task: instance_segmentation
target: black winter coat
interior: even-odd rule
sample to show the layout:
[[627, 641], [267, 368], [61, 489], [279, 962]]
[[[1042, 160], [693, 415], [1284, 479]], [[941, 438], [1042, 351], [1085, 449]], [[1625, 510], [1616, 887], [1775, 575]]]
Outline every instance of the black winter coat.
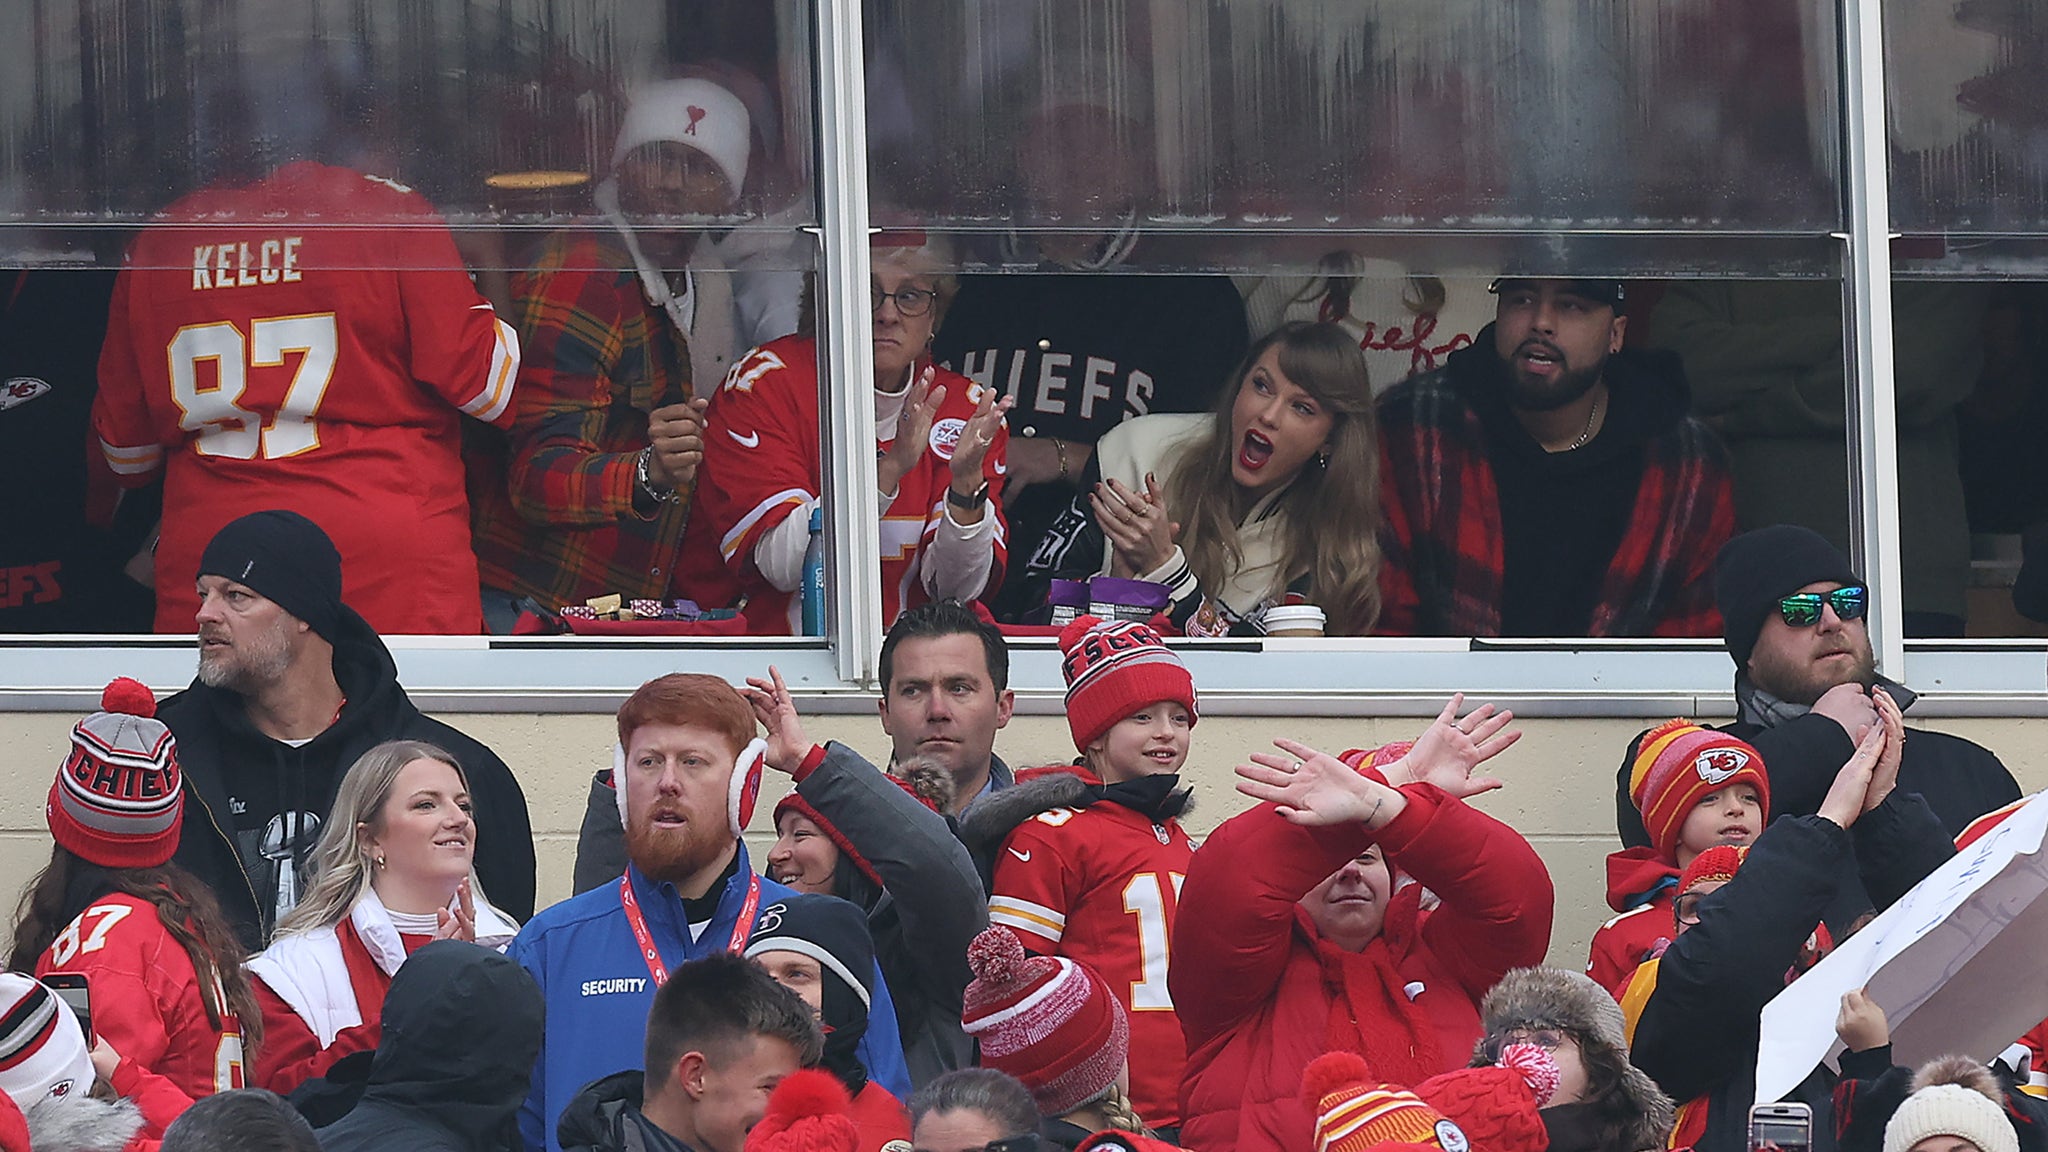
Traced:
[[646, 1121], [640, 1112], [645, 1075], [640, 1071], [625, 1071], [593, 1081], [571, 1100], [557, 1124], [557, 1141], [564, 1152], [693, 1152], [689, 1146]]
[[[1791, 816], [1774, 821], [1756, 841], [1733, 880], [1699, 901], [1699, 922], [1680, 934], [1661, 958], [1655, 987], [1643, 1007], [1631, 1042], [1630, 1059], [1677, 1102], [1707, 1098], [1707, 1127], [1695, 1146], [1699, 1152], [1746, 1152], [1762, 1009], [1785, 987], [1785, 976], [1838, 892], [1844, 871], [1854, 867], [1882, 910], [1954, 854], [1953, 844], [1923, 800], [1898, 789], [1846, 831], [1820, 816]], [[1785, 1099], [1808, 1103], [1814, 1110], [1814, 1152], [1836, 1152], [1829, 1103], [1834, 1075], [1822, 1065]]]
[[515, 1118], [530, 1089], [532, 1068], [540, 1049], [544, 1010], [539, 988], [520, 966], [494, 951], [461, 941], [436, 941], [413, 953], [395, 976], [384, 1005], [381, 1036], [360, 1101], [341, 1120], [317, 1132], [323, 1152], [380, 1152], [390, 1148], [415, 1152], [516, 1152], [521, 1148]]
[[222, 765], [232, 757], [245, 764], [272, 766], [295, 803], [326, 818], [343, 775], [366, 750], [395, 738], [425, 741], [449, 751], [463, 768], [472, 795], [477, 825], [476, 872], [492, 903], [521, 922], [532, 916], [535, 898], [535, 854], [524, 795], [511, 770], [490, 749], [453, 728], [420, 713], [397, 682], [395, 662], [380, 638], [361, 617], [346, 608], [333, 659], [334, 675], [346, 699], [335, 724], [297, 749], [261, 733], [248, 719], [241, 695], [230, 690], [211, 688], [198, 681], [159, 705], [158, 716], [175, 734], [188, 797], [175, 860], [210, 886], [251, 952], [264, 947], [267, 927], [275, 922], [275, 892], [258, 893], [259, 860], [244, 860], [236, 845]]

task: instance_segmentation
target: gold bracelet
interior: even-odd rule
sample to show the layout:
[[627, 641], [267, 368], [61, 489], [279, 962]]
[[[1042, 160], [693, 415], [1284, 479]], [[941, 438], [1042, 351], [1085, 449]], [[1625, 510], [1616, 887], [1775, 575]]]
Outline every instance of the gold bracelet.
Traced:
[[1066, 482], [1070, 475], [1069, 466], [1063, 441], [1054, 437], [1052, 441], [1055, 449], [1059, 465], [1059, 472], [1058, 479], [1062, 482]]

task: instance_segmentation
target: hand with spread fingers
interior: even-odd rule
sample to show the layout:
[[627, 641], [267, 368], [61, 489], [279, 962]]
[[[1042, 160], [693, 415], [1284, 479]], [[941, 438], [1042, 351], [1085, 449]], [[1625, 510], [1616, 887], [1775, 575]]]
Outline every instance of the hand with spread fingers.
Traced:
[[432, 939], [453, 939], [474, 942], [476, 937], [474, 897], [470, 880], [464, 878], [457, 888], [457, 904], [454, 910], [441, 909], [436, 912], [437, 926]]
[[752, 707], [756, 718], [767, 732], [767, 749], [764, 759], [767, 766], [787, 775], [794, 775], [814, 747], [805, 732], [792, 696], [777, 667], [770, 665], [768, 680], [751, 676], [742, 692]]
[[1470, 774], [1481, 764], [1513, 745], [1523, 734], [1517, 729], [1506, 728], [1514, 714], [1488, 703], [1461, 717], [1457, 714], [1463, 703], [1463, 694], [1456, 694], [1400, 761], [1384, 772], [1393, 785], [1415, 782], [1428, 783], [1461, 800], [1503, 787], [1503, 781], [1491, 776], [1474, 777]]
[[998, 399], [993, 389], [983, 388], [974, 416], [966, 422], [949, 462], [953, 489], [963, 495], [971, 495], [983, 482], [983, 467], [988, 453], [1015, 402], [1011, 396]]
[[1374, 829], [1382, 828], [1406, 808], [1406, 800], [1398, 790], [1360, 773], [1339, 759], [1290, 739], [1280, 738], [1273, 742], [1285, 755], [1255, 753], [1251, 763], [1237, 765], [1237, 791], [1254, 799], [1275, 804], [1282, 817], [1298, 825], [1329, 825], [1359, 821]]
[[[928, 366], [912, 381], [890, 445], [877, 466], [879, 492], [886, 494], [896, 493], [902, 477], [911, 471], [929, 448], [930, 432], [938, 411], [947, 394], [946, 386], [935, 384], [935, 370]], [[879, 428], [877, 435], [888, 438], [893, 430]]]
[[1163, 493], [1154, 474], [1145, 475], [1145, 491], [1139, 494], [1111, 477], [1098, 484], [1089, 497], [1096, 520], [1112, 548], [1109, 576], [1135, 579], [1156, 570], [1171, 557], [1181, 525], [1170, 520]]

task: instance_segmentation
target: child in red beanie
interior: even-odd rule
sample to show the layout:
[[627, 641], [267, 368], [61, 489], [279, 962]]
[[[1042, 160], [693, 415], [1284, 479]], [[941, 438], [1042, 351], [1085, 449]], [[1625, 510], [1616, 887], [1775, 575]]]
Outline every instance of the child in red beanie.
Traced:
[[1699, 854], [1717, 845], [1748, 845], [1769, 821], [1770, 787], [1764, 760], [1754, 747], [1731, 735], [1676, 718], [1643, 734], [1632, 757], [1630, 795], [1654, 844], [1613, 853], [1607, 859], [1609, 905], [1620, 914], [1606, 923], [1593, 936], [1587, 974], [1618, 1000], [1637, 966], [1667, 947], [1673, 935], [1671, 910], [1679, 876]]
[[990, 922], [1013, 929], [1027, 949], [1043, 955], [1069, 957], [1100, 973], [1131, 1018], [1130, 1104], [1149, 1127], [1170, 1130], [1179, 1124], [1179, 1085], [1185, 1062], [1185, 1041], [1167, 988], [1168, 946], [1193, 843], [1176, 818], [1188, 807], [1188, 792], [1178, 784], [1198, 715], [1195, 687], [1186, 667], [1147, 624], [1082, 617], [1062, 631], [1067, 712], [1079, 758], [1075, 764], [1019, 773], [1018, 785], [977, 802], [964, 817], [969, 846], [993, 847]]

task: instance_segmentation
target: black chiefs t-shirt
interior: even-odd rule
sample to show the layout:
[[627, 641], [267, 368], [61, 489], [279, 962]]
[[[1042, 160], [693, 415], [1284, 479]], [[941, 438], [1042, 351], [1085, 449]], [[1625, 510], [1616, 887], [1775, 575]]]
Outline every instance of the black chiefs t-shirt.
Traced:
[[[1017, 400], [1008, 422], [1012, 439], [1049, 437], [1091, 444], [1124, 420], [1149, 413], [1205, 411], [1249, 346], [1243, 301], [1229, 279], [1221, 277], [1108, 273], [1024, 273], [965, 276], [933, 344], [937, 362]], [[1026, 559], [1076, 490], [1071, 484], [1048, 483], [1026, 489], [1005, 505], [1012, 565], [1002, 593], [988, 600], [999, 619], [1015, 620], [1033, 605], [1017, 603]]]
[[157, 489], [122, 497], [118, 527], [114, 510], [118, 492], [109, 476], [97, 492], [88, 469], [99, 453], [90, 433], [90, 413], [115, 272], [86, 269], [45, 270], [0, 270], [0, 488], [10, 495], [0, 502], [0, 633], [71, 631], [110, 632], [147, 630], [152, 605], [149, 591], [120, 574], [121, 565], [139, 548], [155, 516]]

